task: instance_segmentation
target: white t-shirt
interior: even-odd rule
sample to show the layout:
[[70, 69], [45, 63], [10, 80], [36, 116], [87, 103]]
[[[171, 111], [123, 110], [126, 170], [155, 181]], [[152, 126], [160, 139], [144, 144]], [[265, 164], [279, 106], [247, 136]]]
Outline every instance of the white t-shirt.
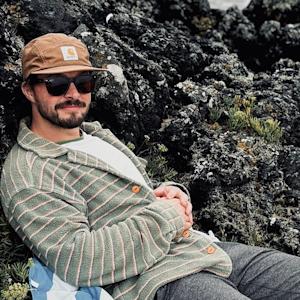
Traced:
[[64, 143], [62, 146], [71, 149], [84, 152], [88, 154], [92, 155], [103, 161], [109, 165], [120, 173], [142, 184], [147, 185], [142, 175], [131, 160], [122, 152], [112, 145], [98, 137], [87, 134], [84, 132], [82, 132], [82, 138], [80, 139]]

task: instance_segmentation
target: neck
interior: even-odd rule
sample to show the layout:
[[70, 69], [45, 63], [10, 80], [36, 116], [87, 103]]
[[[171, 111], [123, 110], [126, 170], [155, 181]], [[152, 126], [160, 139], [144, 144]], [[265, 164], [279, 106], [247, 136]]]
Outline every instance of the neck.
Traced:
[[31, 128], [32, 131], [43, 138], [56, 143], [65, 141], [75, 139], [80, 137], [80, 131], [79, 127], [69, 129], [67, 128], [63, 128], [53, 124], [46, 120], [43, 120], [42, 125], [41, 122], [36, 122], [33, 117], [32, 121]]

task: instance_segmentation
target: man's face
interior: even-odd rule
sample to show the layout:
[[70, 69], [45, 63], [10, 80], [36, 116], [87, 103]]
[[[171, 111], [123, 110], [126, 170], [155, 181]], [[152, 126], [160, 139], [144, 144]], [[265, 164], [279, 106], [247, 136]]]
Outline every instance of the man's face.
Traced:
[[[36, 121], [42, 119], [47, 121], [56, 126], [64, 128], [75, 128], [81, 125], [85, 118], [88, 112], [91, 100], [91, 93], [80, 93], [72, 82], [69, 87], [69, 88], [65, 94], [60, 96], [54, 96], [48, 93], [45, 83], [41, 83], [35, 84], [32, 88], [35, 101], [32, 103], [33, 121]], [[74, 78], [83, 72], [68, 72], [60, 74], [70, 78]], [[47, 78], [51, 75], [38, 75], [38, 78], [43, 79]]]

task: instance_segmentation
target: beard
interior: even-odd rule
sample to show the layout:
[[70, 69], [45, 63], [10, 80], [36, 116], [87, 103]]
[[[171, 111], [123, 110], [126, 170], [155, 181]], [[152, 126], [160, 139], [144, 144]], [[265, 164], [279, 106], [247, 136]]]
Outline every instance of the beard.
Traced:
[[59, 109], [63, 109], [65, 105], [66, 106], [72, 105], [80, 107], [84, 107], [88, 106], [85, 103], [78, 100], [69, 100], [62, 103], [56, 105], [54, 111], [50, 111], [43, 103], [39, 103], [37, 107], [38, 110], [41, 116], [52, 124], [62, 128], [71, 129], [75, 128], [80, 126], [85, 119], [89, 109], [89, 105], [87, 108], [84, 112], [70, 112], [67, 117], [63, 118], [59, 116]]

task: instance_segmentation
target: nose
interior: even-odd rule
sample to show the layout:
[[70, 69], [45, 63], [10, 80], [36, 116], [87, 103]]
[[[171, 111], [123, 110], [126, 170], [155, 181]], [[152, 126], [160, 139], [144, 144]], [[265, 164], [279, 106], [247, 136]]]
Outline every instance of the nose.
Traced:
[[65, 92], [65, 96], [66, 98], [75, 99], [79, 99], [80, 95], [80, 94], [77, 89], [74, 83], [72, 82], [71, 82], [69, 87], [66, 93]]

